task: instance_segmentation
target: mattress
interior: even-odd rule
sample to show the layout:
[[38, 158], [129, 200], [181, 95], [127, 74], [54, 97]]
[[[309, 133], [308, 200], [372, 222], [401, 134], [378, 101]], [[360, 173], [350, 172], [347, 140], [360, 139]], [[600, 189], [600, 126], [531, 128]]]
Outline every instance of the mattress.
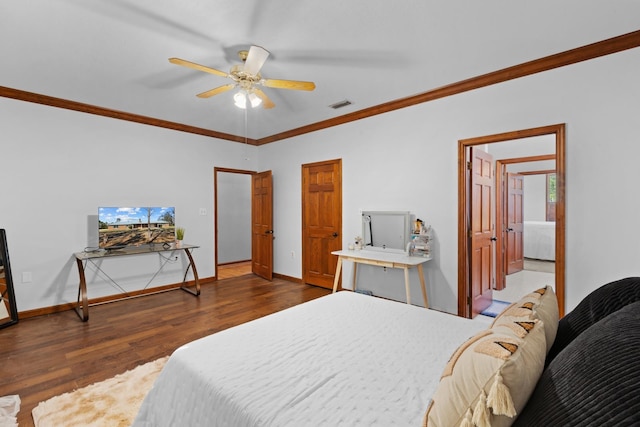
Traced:
[[523, 228], [523, 245], [524, 257], [528, 258], [544, 260], [555, 260], [555, 222], [533, 221], [525, 221]]
[[191, 342], [175, 351], [145, 399], [133, 426], [338, 426], [400, 426], [419, 425], [446, 363], [453, 352], [462, 342], [486, 326], [482, 323], [419, 307], [350, 292], [338, 292]]

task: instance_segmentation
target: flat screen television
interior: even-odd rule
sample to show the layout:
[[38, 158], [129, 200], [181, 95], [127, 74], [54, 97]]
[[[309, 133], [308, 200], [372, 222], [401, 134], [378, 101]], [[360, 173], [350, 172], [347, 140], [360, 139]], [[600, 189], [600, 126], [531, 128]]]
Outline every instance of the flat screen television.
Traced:
[[175, 242], [175, 207], [98, 207], [98, 233], [99, 249], [118, 249], [127, 247], [160, 244], [169, 244]]

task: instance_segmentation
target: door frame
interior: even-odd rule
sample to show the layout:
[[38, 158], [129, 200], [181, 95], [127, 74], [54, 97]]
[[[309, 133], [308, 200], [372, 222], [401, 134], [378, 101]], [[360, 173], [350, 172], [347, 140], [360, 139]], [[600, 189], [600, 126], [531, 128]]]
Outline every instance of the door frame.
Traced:
[[[505, 178], [507, 171], [507, 166], [511, 164], [528, 163], [552, 160], [556, 159], [555, 153], [554, 154], [540, 155], [523, 157], [500, 159], [496, 160], [496, 177], [497, 181], [496, 185], [497, 193], [496, 222], [497, 236], [496, 247], [499, 249], [505, 247], [505, 241], [504, 224], [506, 207], [505, 192]], [[506, 275], [505, 271], [506, 259], [506, 252], [501, 255], [499, 253], [496, 258], [496, 290], [501, 290], [505, 288]], [[555, 169], [551, 170], [541, 170], [521, 171], [517, 174], [524, 175], [524, 176], [551, 173], [556, 173]]]
[[[227, 168], [219, 167], [214, 167], [214, 280], [218, 281], [218, 172], [251, 175], [258, 173], [255, 171]], [[251, 197], [251, 188], [248, 187], [249, 197]]]
[[560, 317], [564, 316], [565, 308], [565, 236], [566, 220], [565, 216], [566, 184], [566, 175], [565, 166], [566, 160], [565, 145], [566, 123], [558, 124], [466, 139], [458, 140], [458, 315], [467, 318], [471, 317], [470, 300], [470, 269], [468, 231], [469, 227], [468, 215], [470, 202], [467, 193], [468, 183], [466, 153], [468, 147], [546, 135], [554, 135], [555, 141], [556, 177], [557, 182], [556, 227], [556, 238], [555, 291], [558, 301]]

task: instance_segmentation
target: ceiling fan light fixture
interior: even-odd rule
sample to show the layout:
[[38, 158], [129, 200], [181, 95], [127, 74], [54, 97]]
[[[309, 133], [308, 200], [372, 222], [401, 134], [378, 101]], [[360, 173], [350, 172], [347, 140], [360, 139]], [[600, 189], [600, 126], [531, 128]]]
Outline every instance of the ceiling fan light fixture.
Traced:
[[244, 91], [238, 91], [234, 96], [234, 102], [235, 106], [242, 109], [246, 109], [247, 99], [246, 95], [245, 95]]
[[239, 90], [234, 96], [234, 103], [236, 107], [243, 109], [247, 109], [247, 102], [248, 100], [252, 108], [256, 108], [262, 103], [262, 99], [252, 92], [248, 92], [244, 90]]
[[251, 92], [250, 94], [249, 92], [248, 98], [251, 104], [252, 108], [256, 108], [257, 107], [262, 103], [262, 99], [258, 97], [255, 93]]

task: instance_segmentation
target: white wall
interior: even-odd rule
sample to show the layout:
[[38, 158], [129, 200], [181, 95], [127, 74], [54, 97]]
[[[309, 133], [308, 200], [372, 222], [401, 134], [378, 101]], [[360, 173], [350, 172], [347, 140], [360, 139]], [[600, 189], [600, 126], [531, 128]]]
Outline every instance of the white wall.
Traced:
[[[640, 154], [640, 123], [637, 119], [640, 85], [637, 76], [640, 71], [640, 48], [412, 107], [264, 146], [260, 152], [260, 169], [272, 169], [274, 174], [276, 241], [275, 271], [295, 277], [301, 277], [300, 259], [287, 256], [292, 250], [300, 252], [301, 215], [300, 164], [336, 158], [343, 158], [343, 248], [360, 232], [359, 209], [409, 210], [433, 226], [435, 235], [435, 259], [427, 263], [428, 290], [432, 307], [455, 312], [457, 299], [457, 141], [461, 139], [559, 123], [567, 123], [567, 190], [566, 307], [569, 311], [588, 293], [606, 282], [633, 275], [640, 275], [640, 228], [636, 227], [640, 198], [636, 197], [640, 171], [635, 163]], [[375, 294], [404, 300], [400, 271], [373, 272], [374, 266], [359, 270], [359, 287], [371, 289]], [[349, 282], [352, 269], [346, 266], [342, 281]], [[412, 294], [420, 296], [417, 280], [414, 274]], [[627, 225], [620, 230], [610, 228], [611, 221]]]
[[218, 263], [221, 264], [240, 261], [251, 260], [251, 249], [251, 175], [245, 174], [225, 172], [218, 172], [217, 182], [218, 218]]
[[[75, 300], [78, 281], [72, 254], [87, 245], [87, 221], [100, 205], [175, 205], [178, 224], [187, 227], [186, 242], [202, 245], [195, 255], [201, 277], [213, 276], [213, 167], [274, 171], [274, 272], [301, 278], [301, 164], [343, 158], [343, 246], [361, 232], [359, 210], [409, 210], [434, 227], [434, 258], [426, 266], [431, 306], [455, 313], [457, 298], [457, 140], [461, 139], [558, 123], [567, 123], [567, 310], [588, 293], [605, 282], [640, 273], [640, 228], [635, 226], [640, 205], [636, 187], [640, 177], [637, 159], [640, 155], [640, 123], [637, 119], [639, 94], [640, 48], [632, 50], [304, 135], [257, 148], [209, 138], [0, 98], [2, 129], [0, 180], [3, 184], [0, 211], [0, 226], [7, 229], [19, 311]], [[404, 300], [401, 272], [362, 269], [361, 286], [392, 298]], [[145, 273], [136, 270], [141, 262], [124, 262], [120, 273], [137, 286], [144, 286]], [[101, 285], [90, 288], [90, 297], [115, 293], [111, 287]], [[33, 284], [20, 284], [21, 272], [33, 273]], [[418, 303], [420, 293], [414, 272], [412, 293]], [[209, 208], [207, 216], [199, 216], [199, 207]], [[347, 265], [344, 278], [350, 278], [351, 270]], [[174, 283], [176, 273], [165, 279]]]
[[546, 221], [546, 174], [538, 174], [536, 175], [524, 175], [523, 185], [524, 189], [523, 212], [523, 217], [524, 221]]
[[[73, 253], [81, 251], [90, 244], [98, 206], [176, 206], [176, 225], [186, 227], [185, 242], [202, 246], [193, 253], [200, 277], [210, 277], [214, 274], [213, 205], [213, 171], [216, 166], [255, 170], [256, 148], [236, 143], [29, 103], [0, 97], [0, 116], [2, 120], [0, 183], [0, 228], [6, 228], [19, 311], [51, 306], [72, 301], [77, 297], [78, 275]], [[101, 265], [105, 271], [128, 290], [140, 289], [146, 285], [163, 259], [154, 254], [105, 260]], [[185, 261], [182, 255], [179, 260], [166, 266], [166, 274], [161, 273], [149, 287], [180, 282]], [[88, 274], [90, 299], [119, 292], [91, 270]], [[22, 283], [22, 272], [32, 272], [32, 283]], [[208, 215], [200, 216], [200, 208], [206, 208]]]

